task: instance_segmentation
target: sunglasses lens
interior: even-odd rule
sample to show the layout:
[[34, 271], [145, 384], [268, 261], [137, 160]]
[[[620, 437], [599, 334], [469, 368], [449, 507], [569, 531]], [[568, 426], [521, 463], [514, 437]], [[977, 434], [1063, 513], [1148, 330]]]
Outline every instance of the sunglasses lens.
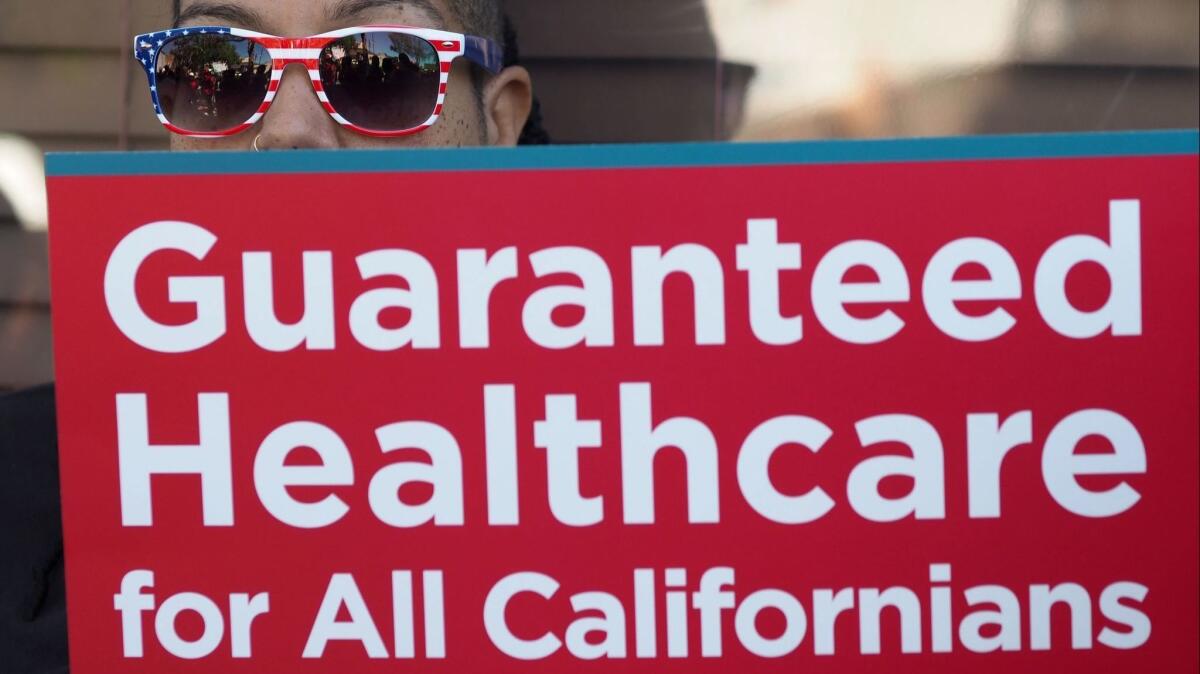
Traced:
[[170, 123], [187, 131], [202, 133], [217, 133], [234, 129], [249, 120], [265, 100], [271, 82], [272, 58], [265, 48], [249, 40], [228, 35], [191, 35], [172, 39], [160, 50], [156, 66], [157, 93], [161, 109]]
[[331, 106], [351, 124], [373, 131], [403, 131], [419, 127], [429, 119], [436, 107], [441, 84], [439, 55], [430, 43], [420, 38], [400, 33], [368, 32], [343, 38], [326, 46], [321, 54], [320, 71], [323, 85]]

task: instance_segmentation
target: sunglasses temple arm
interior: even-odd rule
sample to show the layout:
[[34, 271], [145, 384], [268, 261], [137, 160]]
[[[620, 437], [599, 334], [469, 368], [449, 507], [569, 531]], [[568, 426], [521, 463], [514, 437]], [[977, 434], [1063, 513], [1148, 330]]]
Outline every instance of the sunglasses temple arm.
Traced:
[[157, 94], [153, 87], [155, 87], [155, 65], [154, 60], [155, 54], [150, 42], [151, 35], [137, 35], [133, 41], [133, 55], [142, 67], [148, 83], [151, 88], [150, 94], [156, 113], [160, 113]]
[[465, 39], [465, 57], [493, 74], [498, 74], [504, 67], [504, 52], [500, 45], [489, 39], [467, 35]]

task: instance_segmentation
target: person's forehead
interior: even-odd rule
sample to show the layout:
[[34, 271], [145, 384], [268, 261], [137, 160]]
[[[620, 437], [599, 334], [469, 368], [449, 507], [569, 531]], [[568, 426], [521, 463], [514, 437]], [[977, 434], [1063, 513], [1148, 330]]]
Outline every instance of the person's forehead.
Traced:
[[180, 25], [221, 24], [278, 35], [295, 36], [319, 33], [355, 25], [387, 23], [446, 29], [457, 28], [457, 23], [449, 14], [440, 0], [182, 0]]

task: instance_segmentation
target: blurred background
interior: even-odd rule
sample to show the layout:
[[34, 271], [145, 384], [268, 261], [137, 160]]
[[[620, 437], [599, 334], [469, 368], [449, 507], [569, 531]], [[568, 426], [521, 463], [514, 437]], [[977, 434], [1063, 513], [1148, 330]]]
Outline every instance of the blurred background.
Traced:
[[[549, 133], [560, 143], [720, 140], [748, 141], [919, 136], [1197, 127], [1200, 123], [1200, 2], [1196, 0], [904, 0], [509, 0], [509, 10], [520, 35], [523, 60], [532, 71]], [[49, 151], [166, 149], [168, 137], [152, 114], [144, 78], [127, 50], [134, 34], [169, 26], [168, 0], [0, 0], [0, 289], [0, 391], [52, 379], [42, 154]]]

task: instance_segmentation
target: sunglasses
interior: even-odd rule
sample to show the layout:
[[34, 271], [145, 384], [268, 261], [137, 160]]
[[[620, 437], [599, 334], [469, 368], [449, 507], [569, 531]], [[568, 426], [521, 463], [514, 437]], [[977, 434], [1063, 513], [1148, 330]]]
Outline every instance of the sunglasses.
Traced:
[[503, 51], [493, 40], [431, 29], [386, 25], [372, 25], [344, 29], [311, 37], [283, 38], [230, 27], [199, 27], [177, 28], [136, 36], [133, 51], [147, 73], [153, 106], [161, 123], [173, 133], [196, 137], [224, 137], [244, 131], [260, 120], [273, 102], [286, 66], [293, 63], [304, 64], [322, 107], [340, 124], [366, 135], [388, 137], [409, 135], [430, 128], [441, 115], [452, 63], [461, 56], [494, 74], [503, 68]]

